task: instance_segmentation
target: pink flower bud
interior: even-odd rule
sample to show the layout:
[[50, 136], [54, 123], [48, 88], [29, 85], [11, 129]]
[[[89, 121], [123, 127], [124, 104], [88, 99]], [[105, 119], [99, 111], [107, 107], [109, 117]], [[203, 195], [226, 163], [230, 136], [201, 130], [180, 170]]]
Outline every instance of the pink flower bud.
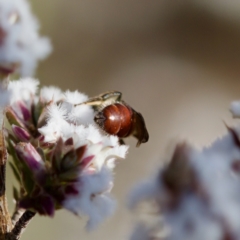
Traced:
[[21, 141], [28, 142], [30, 139], [30, 134], [24, 129], [15, 125], [12, 125], [12, 129], [15, 136]]
[[29, 109], [28, 109], [26, 105], [23, 101], [19, 101], [18, 104], [20, 111], [21, 109], [22, 115], [24, 120], [27, 121], [31, 118], [31, 113]]
[[27, 166], [33, 173], [38, 180], [41, 180], [44, 175], [46, 168], [45, 170], [45, 166], [44, 162], [39, 154], [33, 146], [29, 143], [19, 143], [15, 146], [16, 152], [20, 160], [24, 161], [24, 162]]

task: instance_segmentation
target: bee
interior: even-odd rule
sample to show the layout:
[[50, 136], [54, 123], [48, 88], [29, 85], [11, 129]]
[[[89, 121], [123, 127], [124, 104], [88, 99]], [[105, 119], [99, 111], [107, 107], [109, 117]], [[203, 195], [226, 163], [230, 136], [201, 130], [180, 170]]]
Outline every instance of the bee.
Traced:
[[122, 100], [122, 93], [117, 91], [111, 91], [104, 93], [92, 98], [85, 102], [80, 104], [86, 104], [92, 106], [96, 113], [94, 119], [97, 125], [107, 133], [111, 135], [119, 136], [121, 143], [124, 143], [122, 139], [132, 135], [138, 140], [136, 147], [140, 146], [140, 144], [148, 141], [149, 137], [148, 131], [147, 131], [144, 119], [142, 114], [136, 111], [130, 106]]

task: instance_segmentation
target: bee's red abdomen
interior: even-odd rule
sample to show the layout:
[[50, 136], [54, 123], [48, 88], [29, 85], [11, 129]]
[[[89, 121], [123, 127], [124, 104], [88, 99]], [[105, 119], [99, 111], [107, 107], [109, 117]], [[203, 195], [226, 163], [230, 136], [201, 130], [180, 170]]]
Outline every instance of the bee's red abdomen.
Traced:
[[132, 112], [131, 108], [125, 105], [118, 103], [110, 105], [107, 106], [95, 116], [95, 120], [103, 130], [112, 135], [116, 135], [121, 138], [126, 137], [131, 133], [132, 123]]
[[129, 136], [130, 132], [131, 134], [132, 124], [132, 112], [131, 108], [125, 105], [120, 104], [116, 104], [119, 110], [121, 118], [121, 126], [119, 131], [117, 135], [118, 137], [123, 138]]
[[115, 105], [117, 104], [113, 104], [106, 107], [102, 110], [102, 114], [104, 118], [104, 121], [102, 126], [103, 130], [104, 130], [108, 133], [113, 135], [117, 135], [121, 127], [121, 115], [117, 106]]

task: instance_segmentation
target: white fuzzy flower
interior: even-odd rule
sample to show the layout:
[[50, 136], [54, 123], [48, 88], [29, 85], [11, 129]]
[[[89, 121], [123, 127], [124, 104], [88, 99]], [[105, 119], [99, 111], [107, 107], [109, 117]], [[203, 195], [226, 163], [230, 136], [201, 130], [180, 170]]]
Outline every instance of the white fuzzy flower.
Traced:
[[183, 240], [188, 239], [199, 240], [203, 239], [216, 240], [222, 239], [223, 235], [223, 229], [221, 229], [221, 225], [216, 220], [212, 219], [212, 214], [208, 211], [206, 206], [196, 197], [190, 195], [189, 197], [183, 200], [177, 211], [170, 213], [166, 216], [166, 221], [170, 229], [169, 235], [169, 239], [178, 240]]
[[72, 106], [71, 110], [68, 115], [68, 120], [76, 124], [92, 124], [93, 122], [93, 110], [90, 106], [84, 105], [79, 105], [74, 107]]
[[19, 101], [24, 101], [28, 103], [30, 102], [35, 95], [38, 89], [39, 81], [35, 79], [31, 78], [23, 78], [23, 79], [12, 81], [9, 82], [8, 89], [12, 92], [11, 101], [10, 103], [13, 104]]
[[79, 104], [84, 102], [88, 100], [88, 96], [82, 93], [81, 93], [78, 91], [77, 90], [72, 92], [68, 90], [68, 92], [67, 90], [64, 94], [65, 98], [65, 101], [70, 103], [73, 104]]
[[51, 105], [47, 107], [47, 115], [48, 119], [47, 124], [37, 130], [44, 136], [44, 141], [52, 143], [59, 139], [61, 137], [63, 137], [63, 133], [64, 131], [67, 132], [70, 128], [70, 124], [65, 120], [66, 116], [66, 109], [61, 105], [51, 104]]
[[66, 119], [66, 116], [67, 112], [65, 108], [61, 105], [52, 104], [49, 106], [47, 106], [47, 113], [49, 121], [55, 121], [57, 125], [58, 121], [60, 123]]
[[87, 229], [90, 230], [94, 229], [102, 220], [112, 214], [114, 210], [115, 206], [115, 201], [110, 197], [109, 192], [111, 189], [113, 184], [112, 181], [112, 174], [107, 168], [102, 168], [101, 171], [90, 174], [88, 173], [83, 173], [79, 179], [79, 183], [76, 183], [76, 186], [79, 191], [79, 194], [70, 196], [65, 201], [63, 204], [65, 208], [79, 215], [85, 215], [89, 217], [87, 225]]
[[93, 122], [93, 117], [94, 113], [92, 108], [89, 106], [85, 104], [80, 104], [82, 103], [88, 100], [88, 99], [87, 95], [84, 94], [77, 91], [72, 92], [68, 90], [64, 94], [65, 98], [64, 99], [64, 103], [63, 103], [68, 110], [68, 114], [67, 116], [69, 121], [75, 124], [92, 124]]
[[[14, 138], [17, 153], [19, 158], [26, 163], [30, 171], [32, 172], [37, 185], [42, 181], [41, 190], [39, 204], [44, 204], [44, 207], [38, 207], [30, 192], [28, 196], [30, 201], [25, 201], [26, 196], [22, 196], [21, 206], [25, 208], [32, 208], [41, 214], [52, 216], [55, 210], [55, 206], [61, 206], [78, 215], [85, 215], [89, 217], [87, 228], [92, 229], [98, 225], [102, 220], [113, 212], [115, 203], [110, 195], [110, 191], [113, 186], [112, 172], [115, 165], [116, 160], [125, 158], [129, 146], [119, 145], [119, 138], [115, 136], [110, 136], [106, 134], [94, 124], [94, 112], [92, 108], [83, 103], [87, 100], [87, 96], [76, 91], [74, 92], [67, 91], [64, 95], [60, 89], [53, 87], [42, 87], [38, 96], [38, 81], [33, 79], [20, 79], [22, 80], [10, 82], [8, 89], [12, 91], [13, 95], [10, 100], [11, 104], [7, 115]], [[38, 154], [41, 159], [41, 165], [39, 169], [38, 160], [34, 153], [38, 153], [35, 147], [43, 149], [42, 154], [45, 154], [42, 160], [42, 155]], [[44, 178], [48, 177], [47, 186], [44, 185]], [[24, 150], [27, 145], [30, 151], [26, 152]], [[24, 169], [18, 169], [22, 173]], [[43, 200], [48, 198], [48, 202]], [[80, 105], [74, 106], [79, 103]]]
[[[210, 240], [215, 240], [224, 239], [225, 236], [235, 236], [238, 240], [240, 237], [240, 217], [238, 213], [240, 212], [240, 149], [239, 130], [229, 128], [226, 135], [214, 141], [210, 146], [206, 147], [201, 150], [197, 150], [185, 144], [180, 144], [177, 146], [169, 164], [159, 171], [157, 175], [142, 183], [132, 192], [130, 206], [132, 208], [142, 201], [149, 201], [153, 203], [152, 207], [155, 211], [157, 216], [164, 219], [164, 224], [156, 225], [150, 225], [147, 231], [147, 235], [142, 239], [163, 239], [157, 237], [153, 230], [157, 228], [161, 229], [165, 224], [169, 230], [167, 235], [167, 239], [172, 240], [186, 240], [184, 239], [199, 240], [203, 239]], [[135, 232], [133, 236], [137, 236]]]
[[88, 143], [91, 144], [97, 144], [101, 142], [103, 137], [100, 133], [98, 129], [91, 125], [87, 126], [81, 125], [79, 125], [74, 127], [74, 131], [75, 135], [74, 136], [74, 140], [75, 148], [77, 148], [83, 145]]
[[47, 103], [51, 101], [56, 102], [57, 102], [63, 99], [63, 94], [60, 88], [53, 86], [48, 86], [50, 87], [45, 87], [41, 88], [40, 93], [40, 99], [42, 102], [46, 102]]
[[11, 73], [16, 71], [22, 76], [29, 76], [33, 74], [37, 64], [37, 61], [45, 58], [49, 54], [51, 50], [51, 46], [49, 40], [46, 38], [40, 37], [38, 33], [39, 25], [35, 17], [32, 15], [30, 7], [26, 0], [0, 0], [0, 72], [4, 74]]
[[[203, 151], [193, 156], [192, 160], [201, 182], [209, 195], [210, 202], [210, 206], [213, 213], [223, 218], [229, 224], [229, 228], [236, 234], [240, 234], [239, 226], [240, 221], [240, 217], [237, 213], [240, 209], [240, 182], [239, 171], [237, 167], [240, 163], [240, 145], [239, 147], [231, 132], [220, 139], [217, 139], [210, 147], [203, 149]], [[237, 134], [235, 137], [238, 138]]]
[[128, 146], [114, 146], [116, 147], [110, 146], [106, 146], [106, 147], [101, 150], [101, 151], [97, 156], [95, 163], [95, 165], [97, 169], [101, 169], [103, 165], [106, 165], [109, 169], [113, 169], [115, 167], [115, 163], [116, 159], [124, 159], [126, 155], [128, 148]]

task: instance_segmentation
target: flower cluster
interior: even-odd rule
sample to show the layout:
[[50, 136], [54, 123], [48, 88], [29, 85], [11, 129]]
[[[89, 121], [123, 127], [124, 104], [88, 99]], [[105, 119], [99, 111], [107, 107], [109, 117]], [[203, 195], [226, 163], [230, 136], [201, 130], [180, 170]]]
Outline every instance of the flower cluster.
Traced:
[[[152, 239], [183, 240], [189, 239], [194, 240], [202, 239], [209, 240], [229, 240], [240, 239], [240, 134], [239, 129], [227, 127], [228, 133], [221, 138], [214, 141], [211, 145], [200, 150], [198, 150], [186, 143], [181, 143], [176, 146], [174, 153], [168, 164], [164, 167], [151, 179], [140, 184], [132, 193], [130, 205], [132, 208], [142, 202], [148, 203], [156, 211], [151, 217], [152, 221], [140, 222], [131, 238], [133, 240], [148, 240]], [[234, 102], [231, 106], [231, 110], [235, 118], [240, 116], [240, 102]]]
[[96, 225], [105, 217], [112, 213], [115, 204], [109, 193], [113, 185], [113, 178], [112, 171], [115, 165], [116, 159], [122, 159], [125, 157], [128, 147], [124, 145], [119, 145], [119, 139], [114, 136], [110, 136], [100, 131], [93, 121], [94, 115], [93, 109], [85, 104], [80, 104], [87, 100], [87, 96], [78, 92], [63, 92], [59, 89], [55, 87], [45, 87], [41, 88], [38, 95], [38, 81], [33, 79], [26, 78], [18, 81], [13, 81], [9, 83], [8, 89], [11, 93], [10, 104], [6, 109], [6, 116], [11, 128], [6, 129], [8, 147], [8, 151], [13, 160], [11, 166], [16, 177], [20, 184], [20, 190], [15, 189], [14, 194], [16, 200], [19, 208], [29, 209], [38, 212], [39, 214], [53, 216], [55, 210], [64, 208], [78, 215], [87, 215], [89, 219], [87, 227], [92, 229]]
[[40, 37], [38, 33], [39, 26], [36, 18], [32, 14], [28, 2], [25, 0], [0, 0], [0, 75], [5, 76], [12, 73], [17, 73], [23, 76], [28, 76], [32, 75], [37, 65], [37, 61], [45, 58], [49, 54], [51, 50], [51, 46], [49, 40], [46, 38]]

